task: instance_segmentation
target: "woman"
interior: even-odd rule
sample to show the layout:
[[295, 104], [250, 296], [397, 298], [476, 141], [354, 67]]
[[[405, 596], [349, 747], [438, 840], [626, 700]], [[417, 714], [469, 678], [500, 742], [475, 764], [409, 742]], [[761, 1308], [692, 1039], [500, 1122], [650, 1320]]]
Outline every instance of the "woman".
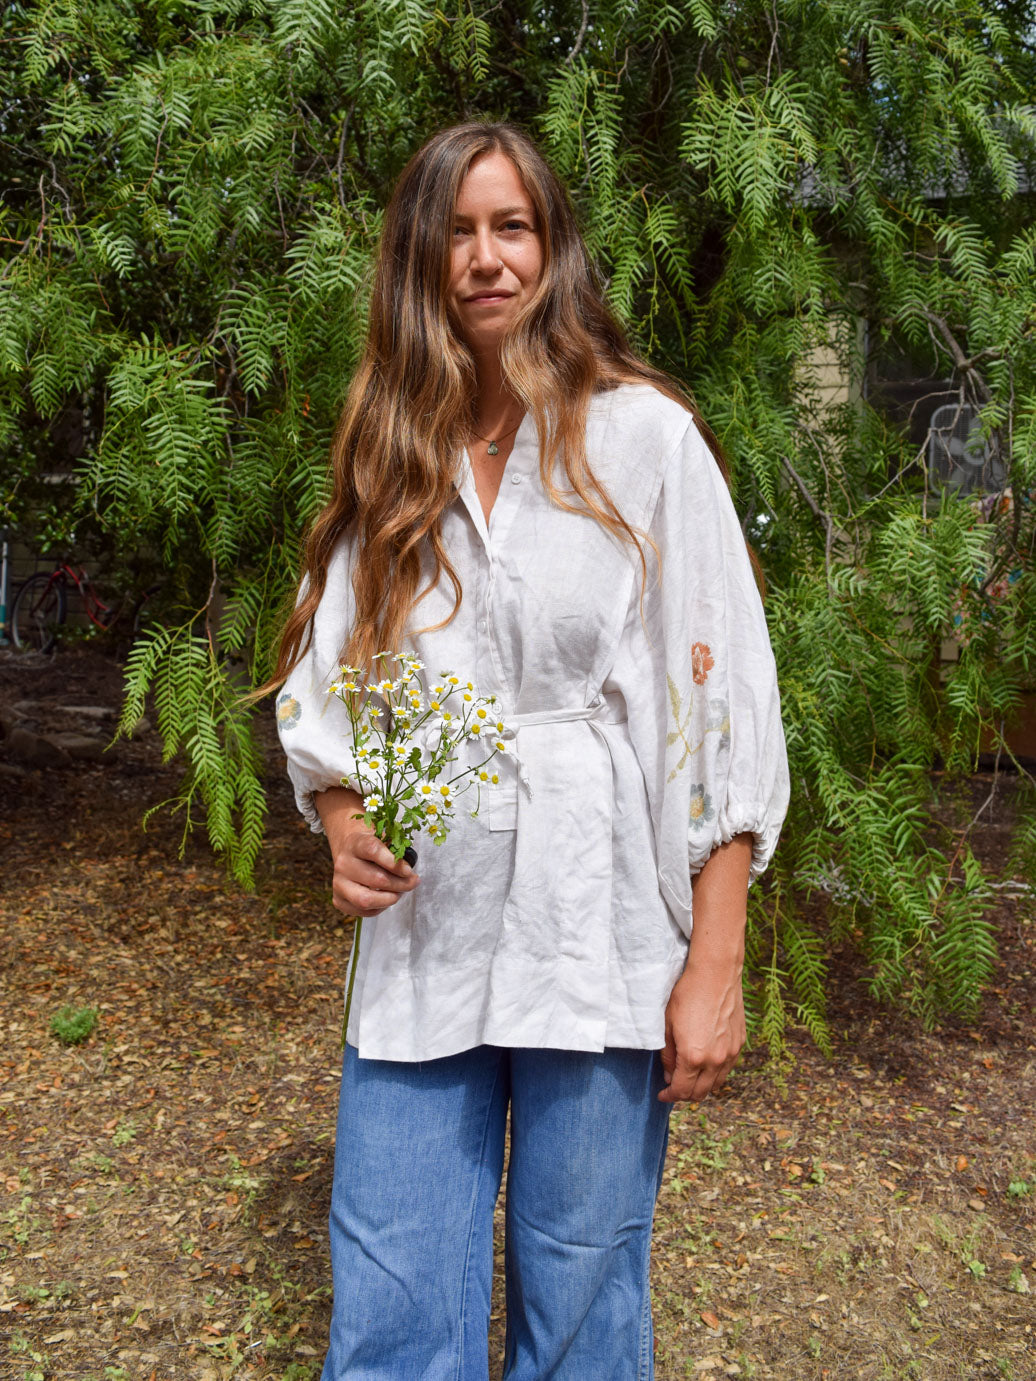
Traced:
[[[303, 584], [282, 645], [278, 718], [300, 809], [331, 844], [334, 906], [365, 918], [344, 1059], [330, 1225], [335, 1307], [323, 1379], [486, 1377], [494, 1204], [501, 1179], [508, 1105], [512, 1119], [507, 1205], [505, 1376], [514, 1381], [652, 1376], [648, 1249], [672, 1103], [702, 1097], [722, 1084], [745, 1038], [741, 977], [747, 885], [769, 862], [787, 802], [787, 776], [772, 653], [750, 563], [711, 436], [668, 379], [634, 356], [603, 302], [564, 190], [529, 139], [510, 125], [466, 124], [433, 136], [404, 169], [388, 208], [376, 266], [368, 340], [333, 446], [333, 496], [308, 537]], [[392, 855], [359, 818], [344, 707], [326, 692], [342, 659], [363, 667], [386, 648], [413, 649], [433, 674], [447, 667], [496, 696], [515, 737], [498, 792], [473, 819], [461, 809], [445, 849], [422, 848], [418, 873]]]

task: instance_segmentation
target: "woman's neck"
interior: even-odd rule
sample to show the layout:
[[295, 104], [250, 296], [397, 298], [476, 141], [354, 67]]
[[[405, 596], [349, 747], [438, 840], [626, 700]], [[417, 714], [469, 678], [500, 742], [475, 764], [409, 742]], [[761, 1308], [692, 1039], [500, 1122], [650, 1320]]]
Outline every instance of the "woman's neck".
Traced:
[[480, 435], [491, 437], [520, 419], [523, 410], [521, 404], [507, 385], [504, 379], [499, 353], [495, 351], [484, 356], [476, 356], [477, 384], [478, 391], [475, 408], [476, 430]]

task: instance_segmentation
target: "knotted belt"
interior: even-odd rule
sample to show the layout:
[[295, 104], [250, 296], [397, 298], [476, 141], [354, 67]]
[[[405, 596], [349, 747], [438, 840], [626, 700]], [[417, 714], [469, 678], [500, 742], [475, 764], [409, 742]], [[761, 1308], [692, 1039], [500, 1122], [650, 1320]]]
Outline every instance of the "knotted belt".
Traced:
[[518, 780], [531, 796], [532, 785], [524, 765], [517, 738], [522, 730], [565, 723], [586, 722], [596, 731], [598, 725], [625, 723], [627, 718], [624, 712], [614, 708], [603, 696], [599, 696], [589, 706], [566, 707], [550, 710], [522, 712], [505, 716], [505, 730], [499, 736], [506, 742], [513, 742], [515, 746], [509, 753], [517, 768]]

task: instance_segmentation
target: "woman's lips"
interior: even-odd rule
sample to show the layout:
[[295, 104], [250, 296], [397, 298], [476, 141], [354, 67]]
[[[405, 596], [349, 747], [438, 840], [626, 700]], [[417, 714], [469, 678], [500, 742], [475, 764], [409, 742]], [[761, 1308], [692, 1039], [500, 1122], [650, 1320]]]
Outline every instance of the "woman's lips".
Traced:
[[487, 293], [475, 295], [466, 299], [467, 303], [481, 303], [490, 304], [504, 301], [509, 299], [514, 294], [503, 292], [498, 293]]

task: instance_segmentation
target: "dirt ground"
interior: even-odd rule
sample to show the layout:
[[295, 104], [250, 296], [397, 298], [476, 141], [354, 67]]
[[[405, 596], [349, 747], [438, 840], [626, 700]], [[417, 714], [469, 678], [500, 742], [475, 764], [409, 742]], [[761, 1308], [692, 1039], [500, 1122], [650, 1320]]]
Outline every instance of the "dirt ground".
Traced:
[[[254, 896], [231, 889], [200, 836], [177, 858], [178, 822], [161, 815], [143, 833], [141, 812], [175, 788], [177, 771], [163, 767], [153, 732], [93, 760], [12, 767], [0, 741], [0, 1034], [0, 1377], [29, 1381], [219, 1381], [230, 1377], [302, 1380], [319, 1376], [330, 1305], [325, 1226], [331, 1177], [341, 1012], [350, 929], [330, 907], [325, 846], [298, 822], [275, 755], [270, 758], [271, 826]], [[871, 1002], [848, 954], [834, 973], [835, 1056], [829, 1062], [795, 1032], [783, 1084], [759, 1051], [748, 1052], [723, 1098], [676, 1112], [655, 1231], [654, 1286], [657, 1381], [700, 1376], [799, 1379], [1036, 1378], [1036, 1061], [1033, 892], [1003, 874], [1011, 819], [1009, 778], [975, 833], [977, 850], [998, 880], [1000, 955], [993, 986], [973, 1027], [950, 1021], [930, 1033]], [[93, 706], [95, 731], [119, 700], [119, 669], [89, 651], [63, 650], [51, 661], [0, 653], [0, 701], [36, 731], [68, 727], [67, 705]], [[50, 1033], [51, 1016], [65, 1004], [97, 1010], [98, 1026], [83, 1044], [64, 1046]], [[498, 1377], [502, 1322], [495, 1304], [493, 1350]], [[989, 778], [972, 783], [976, 801], [988, 793]]]

